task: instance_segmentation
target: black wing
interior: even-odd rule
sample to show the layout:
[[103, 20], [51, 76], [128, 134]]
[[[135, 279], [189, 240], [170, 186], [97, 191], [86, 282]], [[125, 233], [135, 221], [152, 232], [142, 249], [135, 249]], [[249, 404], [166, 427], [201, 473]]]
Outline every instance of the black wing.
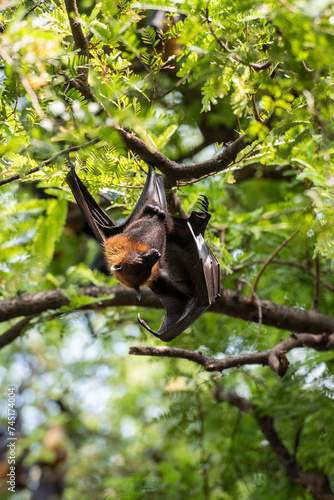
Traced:
[[151, 288], [163, 304], [165, 308], [165, 317], [159, 329], [156, 333], [138, 316], [139, 322], [149, 331], [157, 337], [166, 342], [172, 340], [180, 334], [208, 309], [213, 302], [219, 297], [220, 289], [220, 267], [218, 261], [204, 241], [204, 233], [208, 222], [211, 216], [208, 211], [208, 201], [205, 197], [201, 202], [202, 208], [200, 212], [193, 212], [187, 220], [173, 217], [175, 230], [179, 237], [179, 245], [187, 256], [189, 262], [186, 279], [187, 283], [179, 282], [179, 276], [174, 273], [177, 256], [177, 249], [171, 253], [166, 253], [164, 275], [168, 277], [161, 276]]
[[[219, 295], [220, 285], [219, 263], [205, 243], [203, 236], [210, 217], [208, 210], [208, 202], [205, 197], [201, 202], [201, 211], [192, 212], [188, 219], [184, 219], [173, 217], [174, 228], [177, 239], [167, 240], [166, 246], [171, 247], [173, 251], [167, 251], [161, 266], [162, 270], [157, 281], [151, 287], [152, 291], [156, 294], [165, 307], [165, 317], [157, 333], [151, 330], [145, 322], [139, 318], [140, 323], [148, 330], [163, 341], [170, 341], [181, 333], [197, 319], [216, 299]], [[164, 187], [164, 175], [156, 174], [154, 170], [150, 165], [145, 185], [132, 213], [122, 224], [115, 226], [106, 213], [102, 210], [75, 173], [74, 168], [70, 171], [66, 178], [75, 198], [87, 221], [98, 240], [102, 244], [110, 237], [122, 232], [148, 201], [154, 201], [167, 211], [167, 205]], [[182, 272], [176, 265], [178, 251], [187, 256], [186, 273]]]
[[107, 214], [103, 211], [89, 192], [75, 172], [73, 167], [66, 176], [66, 181], [69, 185], [78, 205], [91, 229], [100, 243], [104, 243], [109, 236], [110, 238], [109, 232], [114, 230], [115, 226]]
[[78, 205], [96, 237], [101, 244], [111, 237], [122, 232], [125, 228], [140, 211], [147, 202], [148, 199], [155, 201], [167, 211], [167, 205], [164, 188], [164, 176], [156, 173], [150, 166], [148, 175], [142, 192], [130, 216], [121, 224], [117, 226], [113, 223], [109, 217], [98, 204], [89, 192], [75, 172], [73, 167], [67, 175], [66, 180], [70, 187]]

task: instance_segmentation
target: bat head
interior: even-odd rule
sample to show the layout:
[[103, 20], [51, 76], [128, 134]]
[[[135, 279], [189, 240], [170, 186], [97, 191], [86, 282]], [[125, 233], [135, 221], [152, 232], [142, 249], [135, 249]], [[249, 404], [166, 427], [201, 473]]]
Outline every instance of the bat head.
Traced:
[[136, 288], [140, 286], [148, 286], [158, 277], [158, 265], [157, 263], [161, 256], [160, 252], [155, 249], [150, 249], [146, 251], [133, 251], [126, 254], [120, 262], [110, 267], [111, 272], [113, 272], [116, 279], [127, 286], [132, 288]]

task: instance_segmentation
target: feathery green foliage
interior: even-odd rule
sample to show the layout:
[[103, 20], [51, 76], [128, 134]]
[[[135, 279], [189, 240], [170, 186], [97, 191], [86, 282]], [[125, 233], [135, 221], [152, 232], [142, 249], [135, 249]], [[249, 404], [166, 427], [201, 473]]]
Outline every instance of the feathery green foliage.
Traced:
[[[195, 500], [295, 500], [321, 498], [294, 477], [296, 469], [320, 476], [334, 493], [333, 351], [323, 352], [306, 347], [289, 352], [290, 367], [282, 380], [267, 367], [248, 365], [213, 374], [185, 359], [128, 356], [129, 345], [160, 345], [158, 340], [137, 326], [137, 307], [101, 307], [100, 301], [114, 296], [94, 298], [78, 293], [80, 287], [116, 285], [114, 278], [101, 272], [101, 250], [78, 214], [65, 179], [71, 160], [85, 185], [116, 222], [123, 221], [133, 207], [144, 184], [147, 167], [139, 152], [127, 146], [114, 126], [119, 126], [144, 142], [148, 151], [157, 150], [175, 163], [190, 164], [220, 157], [226, 146], [246, 133], [248, 143], [226, 167], [217, 162], [208, 176], [186, 181], [180, 178], [174, 189], [187, 213], [195, 209], [199, 194], [209, 197], [211, 218], [205, 238], [221, 263], [223, 286], [249, 297], [261, 271], [255, 297], [299, 310], [317, 311], [330, 318], [334, 307], [334, 228], [333, 115], [334, 5], [330, 2], [191, 0], [138, 2], [106, 0], [78, 2], [81, 29], [89, 46], [89, 60], [73, 35], [65, 1], [3, 2], [0, 20], [0, 299], [19, 299], [29, 294], [60, 288], [70, 304], [54, 309], [52, 304], [22, 330], [20, 337], [0, 351], [1, 407], [5, 416], [7, 387], [17, 387], [17, 455], [26, 473], [13, 498], [24, 500], [47, 479], [55, 478], [62, 493], [53, 498], [78, 499], [174, 500], [189, 497]], [[272, 348], [292, 332], [269, 326], [265, 317], [262, 325], [236, 317], [208, 312], [170, 345], [220, 359]], [[259, 424], [261, 417], [273, 418], [273, 424], [285, 452], [279, 454]], [[154, 329], [160, 325], [164, 312], [147, 308], [141, 314]], [[234, 406], [227, 396], [231, 391], [256, 405], [256, 411]], [[0, 334], [10, 330], [22, 317], [0, 322]], [[295, 237], [263, 268], [264, 263], [297, 230]], [[61, 151], [74, 146], [77, 150], [48, 161]], [[295, 470], [287, 469], [296, 460]]]

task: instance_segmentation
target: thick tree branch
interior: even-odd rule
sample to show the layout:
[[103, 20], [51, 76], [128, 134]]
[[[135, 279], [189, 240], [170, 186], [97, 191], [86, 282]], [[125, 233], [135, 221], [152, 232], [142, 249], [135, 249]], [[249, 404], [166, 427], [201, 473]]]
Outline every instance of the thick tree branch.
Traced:
[[262, 432], [269, 444], [272, 450], [285, 470], [285, 472], [291, 481], [300, 485], [309, 491], [315, 500], [333, 500], [334, 496], [328, 478], [325, 474], [316, 473], [307, 471], [302, 468], [297, 461], [295, 456], [290, 453], [277, 432], [274, 425], [274, 421], [272, 417], [268, 415], [264, 415], [260, 408], [250, 401], [242, 397], [235, 393], [225, 393], [221, 386], [217, 386], [214, 395], [216, 402], [226, 402], [232, 406], [239, 408], [242, 412], [252, 412], [259, 425]]
[[89, 68], [88, 64], [89, 58], [89, 38], [84, 35], [81, 24], [78, 10], [76, 0], [65, 0], [65, 5], [71, 29], [76, 50], [78, 50], [79, 55], [83, 57], [83, 65], [77, 67], [77, 77], [69, 83], [70, 85], [78, 89], [86, 99], [88, 101], [94, 101], [95, 99], [88, 82]]
[[268, 366], [281, 377], [285, 375], [289, 366], [289, 362], [287, 358], [286, 353], [296, 348], [309, 347], [319, 351], [326, 351], [334, 349], [334, 334], [328, 335], [326, 334], [318, 335], [307, 333], [293, 334], [272, 348], [264, 351], [252, 352], [235, 356], [231, 356], [221, 359], [217, 359], [202, 355], [201, 353], [174, 347], [162, 346], [135, 346], [131, 347], [129, 353], [135, 355], [161, 357], [167, 357], [187, 359], [203, 366], [206, 371], [211, 372], [221, 372], [227, 369], [248, 365], [260, 364], [264, 366]]
[[14, 341], [16, 338], [20, 336], [23, 330], [36, 315], [30, 315], [21, 320], [5, 332], [0, 336], [0, 349]]
[[144, 141], [132, 134], [126, 131], [118, 125], [114, 125], [114, 129], [119, 132], [127, 148], [139, 155], [143, 160], [159, 168], [166, 175], [165, 183], [166, 187], [174, 187], [180, 179], [194, 179], [215, 172], [219, 172], [227, 168], [236, 158], [239, 152], [243, 150], [248, 144], [246, 139], [246, 135], [240, 137], [233, 142], [226, 145], [221, 153], [215, 157], [205, 161], [184, 164], [175, 162], [171, 160], [155, 149], [150, 149]]
[[[316, 311], [298, 309], [265, 300], [260, 300], [262, 312], [262, 324], [296, 332], [307, 331], [311, 333], [330, 333], [334, 332], [334, 318], [327, 316]], [[241, 319], [258, 323], [259, 318], [258, 313], [258, 305], [249, 298], [241, 295], [237, 292], [221, 287], [221, 297], [210, 309], [210, 311], [217, 312]]]
[[76, 0], [65, 0], [65, 4], [75, 45], [75, 49], [79, 50], [79, 54], [85, 57], [88, 63], [89, 55], [89, 43], [84, 34], [82, 29], [78, 10]]
[[[313, 310], [302, 310], [278, 304], [265, 300], [259, 300], [262, 312], [262, 324], [297, 332], [307, 331], [315, 334], [330, 333], [334, 332], [334, 318], [325, 315]], [[50, 309], [56, 309], [70, 304], [69, 300], [60, 289], [56, 289], [21, 296], [0, 301], [0, 322], [15, 318], [32, 314], [37, 314]], [[149, 289], [143, 289], [142, 294], [142, 299], [140, 303], [132, 291], [121, 286], [105, 286], [99, 287], [93, 286], [91, 287], [84, 287], [78, 290], [78, 295], [85, 295], [96, 298], [103, 297], [98, 302], [85, 307], [85, 309], [99, 309], [107, 307], [128, 306], [134, 306], [158, 308], [162, 308], [162, 304]], [[228, 289], [221, 287], [221, 298], [210, 308], [212, 312], [229, 315], [240, 319], [257, 323], [259, 318], [259, 306], [250, 298]], [[103, 295], [110, 295], [114, 294], [113, 298], [104, 299]]]
[[[0, 322], [9, 320], [18, 317], [33, 314], [38, 314], [45, 311], [58, 309], [61, 307], [70, 305], [70, 301], [60, 289], [54, 289], [20, 296], [0, 301]], [[89, 296], [100, 300], [79, 309], [99, 309], [107, 307], [120, 306], [136, 306], [141, 305], [144, 307], [163, 308], [161, 302], [147, 289], [142, 291], [142, 300], [139, 302], [134, 292], [121, 286], [112, 287], [108, 286], [96, 287], [98, 286], [88, 286], [78, 290], [78, 296]], [[102, 296], [112, 296], [107, 299]]]
[[[124, 130], [121, 126], [115, 125], [114, 129], [118, 131], [124, 140], [126, 147], [136, 153], [145, 161], [160, 169], [166, 176], [165, 183], [166, 187], [174, 187], [179, 179], [187, 179], [198, 178], [204, 175], [209, 175], [213, 172], [218, 172], [227, 168], [235, 159], [240, 151], [247, 146], [246, 136], [242, 136], [232, 143], [228, 144], [220, 154], [214, 158], [202, 162], [186, 163], [188, 164], [177, 163], [171, 160], [158, 151], [148, 147], [144, 141], [132, 134]], [[61, 151], [49, 159], [42, 162], [31, 170], [25, 175], [29, 175], [36, 172], [43, 166], [53, 162], [58, 157], [63, 154], [73, 152], [101, 141], [103, 139], [97, 138], [79, 146], [72, 146]], [[1, 186], [19, 179], [19, 175], [14, 175], [4, 180], [0, 181]]]
[[[148, 147], [146, 143], [131, 133], [128, 132], [116, 123], [113, 127], [121, 136], [127, 148], [137, 154], [145, 161], [160, 169], [166, 175], [165, 182], [166, 187], [174, 187], [180, 179], [197, 179], [205, 175], [224, 170], [235, 160], [239, 152], [247, 146], [246, 136], [243, 136], [231, 143], [226, 145], [222, 152], [216, 157], [203, 162], [183, 164], [172, 161], [158, 151]], [[65, 0], [66, 8], [76, 48], [88, 61], [89, 57], [89, 43], [82, 30], [76, 0]], [[96, 101], [88, 82], [88, 67], [82, 66], [78, 70], [76, 79], [70, 83], [81, 92], [88, 101]]]

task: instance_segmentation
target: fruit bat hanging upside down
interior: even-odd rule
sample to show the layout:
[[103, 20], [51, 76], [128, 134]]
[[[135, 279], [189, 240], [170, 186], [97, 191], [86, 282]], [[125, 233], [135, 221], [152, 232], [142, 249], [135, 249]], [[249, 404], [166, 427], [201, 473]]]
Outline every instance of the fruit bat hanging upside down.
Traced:
[[103, 247], [108, 266], [118, 281], [135, 290], [140, 300], [140, 287], [148, 286], [160, 300], [165, 308], [165, 316], [158, 332], [154, 332], [138, 315], [139, 323], [154, 335], [164, 341], [170, 341], [180, 334], [189, 326], [219, 297], [220, 283], [219, 263], [204, 241], [203, 236], [210, 217], [207, 198], [203, 196], [199, 201], [200, 211], [193, 211], [189, 217], [185, 219], [168, 215], [164, 186], [164, 175], [156, 174], [153, 168], [149, 166], [149, 171], [145, 185], [132, 213], [124, 222], [116, 226], [99, 206], [72, 168], [66, 178], [78, 205], [96, 237]]

